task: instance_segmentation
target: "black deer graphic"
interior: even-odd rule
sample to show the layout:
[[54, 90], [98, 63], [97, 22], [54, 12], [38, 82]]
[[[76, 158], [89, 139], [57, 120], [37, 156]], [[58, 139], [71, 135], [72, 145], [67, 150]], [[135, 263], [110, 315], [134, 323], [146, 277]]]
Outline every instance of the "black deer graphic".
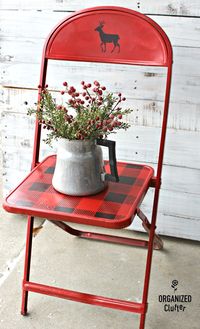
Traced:
[[118, 41], [120, 38], [118, 34], [109, 34], [104, 32], [103, 29], [105, 23], [102, 21], [101, 21], [95, 30], [99, 32], [100, 40], [101, 40], [101, 44], [100, 44], [102, 52], [106, 52], [106, 44], [109, 43], [113, 43], [113, 48], [111, 52], [111, 53], [116, 49], [114, 48], [118, 47], [118, 52], [120, 52], [120, 45]]

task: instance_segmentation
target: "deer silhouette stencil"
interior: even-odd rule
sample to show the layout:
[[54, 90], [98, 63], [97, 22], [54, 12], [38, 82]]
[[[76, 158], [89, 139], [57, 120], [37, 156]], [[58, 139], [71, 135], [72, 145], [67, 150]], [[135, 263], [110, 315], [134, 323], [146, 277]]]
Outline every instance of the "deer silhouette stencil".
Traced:
[[113, 48], [111, 52], [111, 53], [116, 49], [114, 48], [118, 47], [118, 52], [120, 52], [120, 45], [118, 41], [120, 38], [118, 34], [109, 34], [104, 32], [103, 29], [105, 22], [101, 21], [97, 27], [96, 26], [95, 31], [99, 32], [100, 39], [101, 41], [100, 45], [102, 52], [106, 52], [106, 44], [109, 43], [113, 43]]

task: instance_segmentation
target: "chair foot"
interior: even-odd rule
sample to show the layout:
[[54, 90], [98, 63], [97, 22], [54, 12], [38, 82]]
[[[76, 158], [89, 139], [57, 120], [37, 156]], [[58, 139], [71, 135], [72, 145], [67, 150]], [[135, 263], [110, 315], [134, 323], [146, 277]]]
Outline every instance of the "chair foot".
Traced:
[[27, 310], [21, 310], [21, 315], [26, 316], [27, 316], [28, 312], [27, 314]]
[[29, 281], [30, 275], [31, 258], [32, 242], [33, 231], [34, 217], [32, 216], [28, 216], [27, 230], [26, 245], [25, 255], [24, 268], [24, 278], [22, 284], [22, 296], [21, 313], [22, 315], [26, 315], [27, 314], [28, 296], [28, 290], [27, 292], [24, 288], [24, 282], [25, 282]]
[[28, 297], [28, 293], [27, 291], [23, 291], [22, 296], [22, 300], [21, 311], [21, 315], [25, 316], [27, 315], [27, 311]]
[[[148, 219], [140, 209], [137, 209], [137, 213], [138, 217], [142, 220], [142, 225], [145, 230], [148, 234], [149, 235], [150, 233], [151, 225]], [[153, 247], [155, 250], [159, 250], [163, 249], [164, 245], [163, 241], [158, 234], [154, 233], [154, 240]]]
[[140, 320], [140, 324], [139, 329], [144, 329], [145, 327], [145, 320], [146, 314], [141, 314]]

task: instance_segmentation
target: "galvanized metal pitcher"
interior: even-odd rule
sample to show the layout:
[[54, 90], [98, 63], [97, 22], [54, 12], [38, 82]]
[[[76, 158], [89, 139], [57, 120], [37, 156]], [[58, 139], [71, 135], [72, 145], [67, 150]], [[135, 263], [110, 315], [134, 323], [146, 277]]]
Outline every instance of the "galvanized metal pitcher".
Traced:
[[[81, 196], [95, 194], [106, 188], [108, 180], [117, 181], [119, 180], [117, 171], [115, 151], [115, 142], [113, 141], [100, 139], [96, 140], [69, 140], [64, 138], [59, 141], [56, 164], [52, 182], [54, 188], [58, 191], [65, 194], [77, 196]], [[105, 146], [109, 148], [109, 161], [111, 174], [107, 174], [105, 171], [102, 150], [99, 145]]]

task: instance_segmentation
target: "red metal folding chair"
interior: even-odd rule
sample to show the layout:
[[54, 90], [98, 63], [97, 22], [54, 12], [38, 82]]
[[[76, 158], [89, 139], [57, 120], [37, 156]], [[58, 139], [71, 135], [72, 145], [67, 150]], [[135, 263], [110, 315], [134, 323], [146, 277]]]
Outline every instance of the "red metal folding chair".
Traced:
[[[48, 38], [45, 45], [42, 59], [39, 96], [45, 85], [48, 61], [53, 60], [79, 61], [166, 67], [167, 69], [163, 117], [158, 158], [157, 170], [155, 174], [153, 168], [145, 165], [118, 162], [118, 170], [120, 179], [119, 183], [109, 182], [108, 188], [96, 196], [74, 197], [61, 194], [55, 191], [51, 185], [52, 175], [55, 164], [55, 156], [49, 156], [39, 163], [41, 126], [36, 119], [34, 146], [32, 165], [32, 171], [23, 181], [6, 199], [3, 207], [10, 212], [28, 215], [26, 247], [21, 314], [25, 315], [27, 312], [28, 292], [35, 292], [71, 300], [140, 314], [140, 329], [144, 329], [147, 309], [147, 301], [153, 248], [162, 249], [162, 241], [155, 231], [159, 194], [161, 183], [161, 177], [167, 121], [170, 90], [172, 65], [172, 49], [169, 39], [159, 25], [145, 15], [124, 8], [108, 6], [91, 8], [74, 13], [59, 24], [52, 32]], [[88, 294], [59, 288], [29, 281], [31, 257], [32, 237], [34, 216], [45, 217], [67, 232], [78, 237], [128, 245], [148, 248], [143, 291], [142, 302], [134, 302]], [[145, 229], [149, 234], [149, 240], [146, 241], [97, 233], [85, 232], [72, 228], [64, 222], [78, 223], [107, 228], [117, 229], [126, 227], [131, 224], [135, 215], [139, 216]], [[151, 223], [140, 209], [140, 205], [149, 188], [154, 188], [154, 197]], [[106, 29], [98, 23], [106, 21]], [[98, 25], [98, 31], [94, 30]], [[95, 198], [99, 201], [94, 202]]]

